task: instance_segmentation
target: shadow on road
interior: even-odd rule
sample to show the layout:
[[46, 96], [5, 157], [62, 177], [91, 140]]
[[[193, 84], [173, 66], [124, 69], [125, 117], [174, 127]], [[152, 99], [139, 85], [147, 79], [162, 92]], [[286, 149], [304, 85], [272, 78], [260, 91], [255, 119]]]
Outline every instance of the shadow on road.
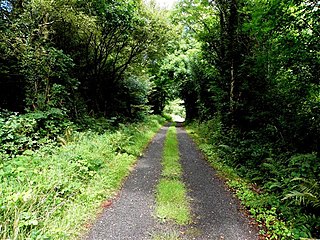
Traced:
[[185, 122], [175, 121], [176, 125], [176, 127], [183, 127]]

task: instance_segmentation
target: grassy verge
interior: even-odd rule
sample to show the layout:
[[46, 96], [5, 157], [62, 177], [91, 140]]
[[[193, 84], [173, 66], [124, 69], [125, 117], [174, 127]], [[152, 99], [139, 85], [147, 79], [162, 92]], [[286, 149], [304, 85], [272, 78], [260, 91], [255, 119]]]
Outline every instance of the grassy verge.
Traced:
[[134, 124], [120, 127], [117, 131], [100, 134], [90, 132], [75, 134], [73, 141], [62, 147], [45, 146], [36, 151], [26, 151], [23, 155], [17, 156], [8, 161], [0, 161], [0, 239], [73, 239], [79, 237], [79, 234], [85, 230], [85, 223], [93, 220], [100, 209], [100, 205], [102, 201], [111, 197], [120, 187], [124, 178], [128, 175], [131, 167], [160, 126], [161, 118], [153, 117], [141, 124]]
[[[210, 130], [212, 135], [211, 138], [205, 135], [210, 131], [205, 131], [201, 128], [206, 128], [206, 125], [190, 124], [187, 128], [188, 133], [191, 135], [212, 166], [217, 170], [218, 174], [226, 180], [226, 184], [233, 190], [242, 203], [248, 210], [258, 223], [260, 228], [260, 234], [266, 239], [298, 239], [309, 238], [311, 237], [306, 228], [305, 229], [301, 223], [301, 226], [297, 226], [297, 219], [289, 220], [285, 218], [283, 214], [286, 207], [281, 199], [276, 194], [269, 191], [266, 191], [249, 180], [241, 177], [240, 176], [236, 168], [230, 165], [225, 158], [221, 157], [221, 149], [229, 147], [224, 145], [216, 146], [215, 140], [215, 135], [219, 134], [219, 131]], [[297, 218], [300, 217], [298, 211], [296, 214]], [[307, 218], [301, 221], [307, 222]], [[229, 154], [235, 154], [233, 151]]]
[[187, 200], [186, 193], [186, 189], [184, 184], [181, 179], [182, 175], [182, 168], [179, 162], [179, 155], [178, 144], [176, 134], [176, 128], [173, 126], [169, 128], [165, 142], [164, 147], [163, 159], [162, 163], [163, 167], [162, 177], [157, 187], [156, 201], [157, 201], [156, 213], [159, 218], [163, 220], [172, 220], [179, 224], [183, 225], [187, 224], [191, 221], [191, 217], [189, 204]]

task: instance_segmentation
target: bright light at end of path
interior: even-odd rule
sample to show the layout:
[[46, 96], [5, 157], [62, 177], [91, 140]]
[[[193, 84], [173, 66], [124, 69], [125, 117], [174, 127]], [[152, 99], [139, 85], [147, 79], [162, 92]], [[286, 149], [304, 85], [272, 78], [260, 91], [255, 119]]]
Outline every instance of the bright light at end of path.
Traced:
[[[157, 5], [158, 6], [165, 9], [172, 9], [175, 4], [177, 1], [178, 0], [152, 0], [154, 1]], [[144, 2], [148, 2], [153, 1], [151, 0], [144, 0], [146, 1]]]

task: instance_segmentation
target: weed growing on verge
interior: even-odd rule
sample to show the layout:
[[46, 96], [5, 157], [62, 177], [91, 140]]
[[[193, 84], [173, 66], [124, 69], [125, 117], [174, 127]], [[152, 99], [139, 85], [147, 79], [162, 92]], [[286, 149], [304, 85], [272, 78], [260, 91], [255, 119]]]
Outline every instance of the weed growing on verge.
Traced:
[[141, 124], [122, 125], [117, 131], [100, 134], [89, 132], [79, 134], [76, 141], [67, 143], [65, 146], [59, 147], [44, 146], [34, 152], [30, 150], [21, 155], [13, 157], [10, 161], [1, 161], [0, 166], [0, 239], [74, 239], [84, 230], [84, 223], [95, 218], [101, 202], [111, 197], [120, 186], [122, 181], [128, 174], [132, 165], [160, 126], [159, 122], [163, 123], [162, 118], [153, 117]]
[[163, 167], [162, 178], [157, 186], [157, 193], [156, 198], [157, 202], [156, 213], [159, 218], [163, 220], [173, 220], [177, 223], [183, 225], [187, 224], [191, 221], [191, 217], [189, 204], [187, 200], [186, 193], [186, 189], [184, 184], [181, 179], [182, 173], [182, 168], [179, 162], [179, 155], [178, 144], [176, 134], [176, 129], [173, 125], [168, 131], [164, 146], [163, 159], [162, 163]]

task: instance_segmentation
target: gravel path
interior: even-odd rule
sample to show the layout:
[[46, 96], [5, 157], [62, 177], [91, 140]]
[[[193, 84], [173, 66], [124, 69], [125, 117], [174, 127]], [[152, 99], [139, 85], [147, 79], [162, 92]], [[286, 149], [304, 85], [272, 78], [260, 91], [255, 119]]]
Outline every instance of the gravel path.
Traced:
[[[188, 189], [188, 196], [191, 200], [193, 218], [194, 222], [190, 225], [182, 227], [169, 223], [159, 223], [154, 216], [155, 206], [155, 187], [160, 177], [161, 171], [161, 163], [164, 141], [168, 127], [163, 127], [153, 140], [145, 152], [144, 156], [140, 158], [137, 164], [125, 183], [117, 198], [113, 202], [102, 214], [84, 239], [89, 240], [123, 240], [130, 239], [139, 240], [150, 239], [159, 233], [165, 235], [171, 232], [177, 233], [181, 239], [211, 240], [251, 240], [258, 239], [257, 231], [251, 226], [249, 220], [239, 212], [239, 203], [225, 187], [223, 182], [217, 177], [214, 171], [203, 158], [193, 142], [184, 130], [178, 126], [177, 130], [181, 162], [184, 171], [183, 178]], [[174, 239], [172, 238], [162, 238], [165, 239]]]
[[184, 180], [188, 189], [189, 194], [188, 194], [191, 199], [192, 210], [195, 217], [194, 222], [186, 232], [188, 236], [185, 237], [188, 239], [203, 239], [207, 240], [211, 239], [216, 240], [220, 239], [233, 240], [249, 240], [258, 239], [257, 231], [251, 226], [249, 220], [239, 212], [239, 203], [225, 187], [223, 182], [217, 177], [214, 171], [204, 159], [197, 149], [194, 143], [182, 128], [177, 128], [178, 139], [182, 165], [184, 170]]
[[90, 240], [120, 240], [132, 239], [137, 240], [150, 239], [153, 228], [156, 224], [156, 220], [153, 216], [155, 200], [154, 191], [156, 183], [160, 177], [161, 169], [161, 161], [164, 141], [167, 127], [163, 127], [153, 140], [145, 152], [143, 157], [138, 162], [135, 168], [126, 181], [118, 197], [109, 208], [107, 208], [97, 221], [85, 239]]

